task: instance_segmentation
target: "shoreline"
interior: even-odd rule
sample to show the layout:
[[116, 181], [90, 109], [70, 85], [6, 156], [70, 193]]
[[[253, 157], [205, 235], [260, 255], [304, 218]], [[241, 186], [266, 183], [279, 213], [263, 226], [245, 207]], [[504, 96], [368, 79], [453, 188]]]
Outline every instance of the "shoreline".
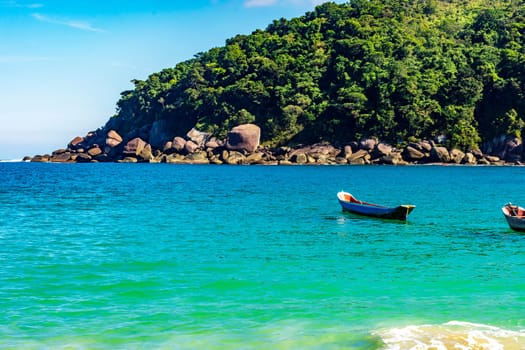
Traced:
[[370, 149], [348, 146], [339, 148], [327, 143], [293, 147], [281, 147], [274, 149], [263, 147], [258, 147], [252, 152], [232, 150], [223, 145], [212, 147], [203, 145], [192, 152], [183, 151], [179, 152], [155, 150], [148, 144], [131, 154], [123, 152], [107, 152], [97, 151], [95, 155], [90, 155], [89, 151], [75, 150], [70, 148], [57, 150], [49, 154], [30, 156], [17, 160], [0, 160], [0, 162], [81, 163], [158, 163], [181, 164], [246, 165], [292, 166], [303, 165], [311, 166], [324, 165], [379, 165], [412, 166], [420, 165], [435, 166], [519, 166], [525, 165], [521, 160], [521, 155], [511, 154], [510, 159], [500, 154], [486, 154], [478, 150], [465, 153], [456, 149], [450, 150], [444, 147], [423, 140], [430, 145], [427, 150], [414, 148], [414, 142], [401, 150], [380, 142]]
[[465, 151], [455, 148], [448, 148], [431, 140], [423, 140], [404, 143], [402, 147], [394, 146], [374, 138], [367, 138], [335, 145], [325, 142], [306, 145], [283, 146], [271, 148], [260, 144], [260, 128], [252, 124], [245, 124], [233, 128], [224, 141], [194, 129], [190, 130], [184, 137], [169, 137], [152, 126], [151, 131], [139, 133], [135, 131], [123, 137], [114, 130], [99, 129], [83, 137], [76, 137], [68, 143], [67, 147], [48, 154], [23, 157], [22, 161], [33, 162], [76, 163], [114, 162], [137, 163], [203, 164], [230, 165], [424, 165], [428, 164], [451, 165], [507, 165], [518, 166], [525, 165], [525, 154], [521, 140], [512, 136], [504, 136], [485, 143], [482, 148]]

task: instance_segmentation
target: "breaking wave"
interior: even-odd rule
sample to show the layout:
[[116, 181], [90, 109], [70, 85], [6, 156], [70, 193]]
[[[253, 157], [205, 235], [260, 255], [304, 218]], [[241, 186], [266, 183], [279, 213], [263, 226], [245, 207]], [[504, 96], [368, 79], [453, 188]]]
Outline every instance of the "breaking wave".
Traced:
[[377, 331], [373, 334], [380, 336], [385, 345], [384, 350], [448, 350], [452, 349], [465, 350], [512, 350], [525, 349], [525, 330], [509, 330], [487, 325], [465, 322], [455, 321], [451, 321], [441, 325], [411, 325], [400, 328], [391, 328]]

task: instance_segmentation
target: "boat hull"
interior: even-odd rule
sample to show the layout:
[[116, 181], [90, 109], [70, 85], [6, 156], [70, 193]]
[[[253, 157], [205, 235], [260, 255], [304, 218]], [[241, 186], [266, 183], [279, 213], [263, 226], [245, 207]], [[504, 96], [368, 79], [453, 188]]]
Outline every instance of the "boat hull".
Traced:
[[338, 199], [343, 211], [351, 212], [358, 215], [393, 220], [400, 220], [405, 221], [415, 207], [414, 205], [402, 205], [395, 207], [388, 207], [370, 203], [359, 201], [349, 194], [341, 191], [338, 195]]
[[509, 226], [512, 230], [521, 232], [525, 232], [525, 209], [520, 207], [510, 205], [506, 205], [501, 209]]

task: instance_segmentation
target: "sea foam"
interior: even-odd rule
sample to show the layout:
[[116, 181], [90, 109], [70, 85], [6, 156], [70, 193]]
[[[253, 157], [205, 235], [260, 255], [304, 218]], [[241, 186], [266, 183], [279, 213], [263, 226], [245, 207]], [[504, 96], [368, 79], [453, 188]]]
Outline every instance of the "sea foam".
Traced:
[[439, 325], [411, 325], [399, 328], [392, 328], [375, 331], [374, 334], [380, 336], [385, 345], [385, 350], [448, 350], [452, 349], [467, 350], [516, 350], [525, 348], [525, 330], [512, 330], [504, 329], [488, 325], [457, 321], [452, 321]]

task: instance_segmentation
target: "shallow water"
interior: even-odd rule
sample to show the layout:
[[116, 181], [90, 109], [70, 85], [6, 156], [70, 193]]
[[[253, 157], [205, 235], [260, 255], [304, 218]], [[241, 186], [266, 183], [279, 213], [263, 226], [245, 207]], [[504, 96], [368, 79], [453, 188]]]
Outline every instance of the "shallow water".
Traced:
[[[521, 349], [525, 347], [525, 236], [509, 230], [500, 209], [507, 201], [525, 205], [524, 167], [368, 166], [212, 166], [155, 164], [70, 164], [0, 163], [0, 310], [0, 348], [51, 349], [186, 349], [261, 348], [296, 349]], [[406, 223], [358, 217], [341, 211], [335, 194], [342, 189], [353, 193], [357, 198], [388, 205], [416, 204]]]

